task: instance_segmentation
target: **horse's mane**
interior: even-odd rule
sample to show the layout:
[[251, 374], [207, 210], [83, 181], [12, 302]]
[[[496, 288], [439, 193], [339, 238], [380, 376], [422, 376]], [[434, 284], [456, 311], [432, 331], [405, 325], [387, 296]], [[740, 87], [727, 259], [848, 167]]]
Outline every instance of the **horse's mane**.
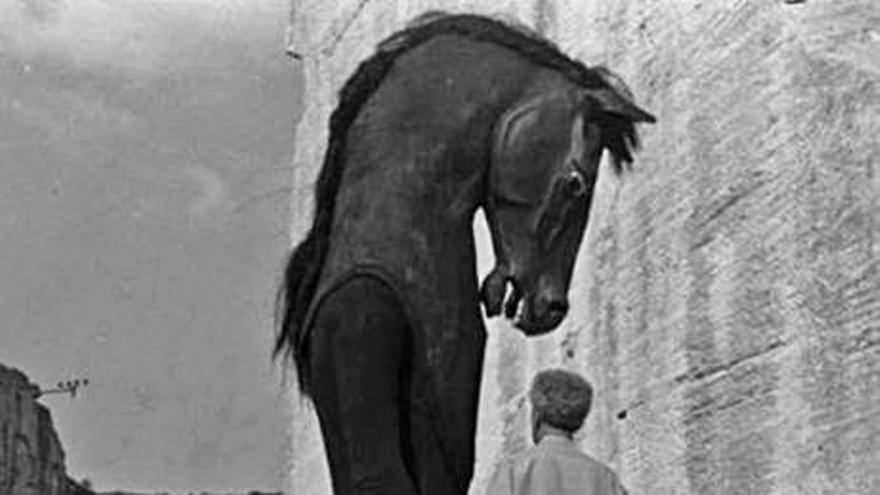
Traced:
[[[522, 26], [477, 15], [430, 12], [418, 17], [402, 30], [390, 36], [380, 43], [375, 54], [361, 63], [341, 89], [338, 104], [330, 116], [328, 146], [315, 188], [315, 210], [313, 224], [306, 237], [293, 251], [288, 261], [276, 302], [276, 321], [278, 328], [273, 355], [284, 354], [295, 361], [300, 389], [304, 394], [309, 394], [308, 349], [304, 342], [305, 320], [318, 283], [328, 245], [336, 197], [343, 173], [345, 141], [347, 132], [363, 105], [376, 90], [398, 57], [436, 36], [455, 35], [481, 42], [493, 43], [515, 51], [534, 63], [560, 72], [577, 85], [586, 88], [608, 88], [627, 91], [607, 79], [607, 71], [601, 68], [589, 68], [567, 56], [554, 44]], [[633, 123], [625, 119], [609, 117], [601, 123], [604, 147], [611, 153], [615, 170], [621, 171], [621, 163], [632, 163], [630, 150], [639, 144]]]

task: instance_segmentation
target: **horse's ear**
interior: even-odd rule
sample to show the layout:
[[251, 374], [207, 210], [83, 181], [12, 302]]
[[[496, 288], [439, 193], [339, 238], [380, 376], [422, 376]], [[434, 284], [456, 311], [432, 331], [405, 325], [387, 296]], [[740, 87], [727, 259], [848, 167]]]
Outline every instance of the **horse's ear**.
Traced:
[[624, 117], [634, 122], [645, 122], [652, 123], [656, 122], [656, 117], [635, 105], [632, 92], [620, 76], [604, 66], [596, 66], [591, 69], [605, 82], [605, 88], [585, 90], [587, 95], [597, 104], [599, 111]]
[[588, 100], [595, 104], [599, 112], [621, 116], [633, 122], [643, 122], [652, 123], [656, 122], [656, 118], [651, 114], [635, 105], [632, 101], [610, 88], [601, 88], [603, 89], [587, 90], [586, 95]]

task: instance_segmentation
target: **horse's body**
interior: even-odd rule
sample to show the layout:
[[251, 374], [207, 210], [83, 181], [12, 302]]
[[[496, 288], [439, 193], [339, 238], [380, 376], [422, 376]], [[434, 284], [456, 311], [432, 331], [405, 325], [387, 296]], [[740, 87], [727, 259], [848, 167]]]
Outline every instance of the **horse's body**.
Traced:
[[[520, 297], [526, 296], [526, 333], [541, 333], [557, 325], [564, 314], [564, 297], [586, 217], [601, 149], [621, 145], [615, 141], [601, 142], [595, 133], [580, 184], [588, 189], [576, 200], [583, 208], [553, 217], [560, 251], [532, 246], [527, 257], [560, 257], [555, 276], [527, 276], [515, 271], [525, 262], [514, 260], [518, 223], [510, 216], [529, 209], [507, 193], [492, 194], [493, 183], [507, 181], [512, 189], [543, 180], [543, 175], [501, 177], [489, 164], [502, 159], [518, 167], [541, 166], [530, 159], [531, 141], [516, 128], [533, 125], [519, 116], [546, 107], [545, 113], [533, 112], [543, 128], [560, 123], [565, 125], [536, 146], [542, 157], [557, 154], [553, 162], [564, 162], [590, 144], [585, 122], [571, 131], [577, 94], [588, 88], [610, 91], [607, 81], [586, 69], [575, 79], [579, 66], [563, 57], [544, 64], [516, 44], [546, 51], [553, 48], [494, 21], [472, 16], [447, 16], [413, 28], [386, 41], [376, 56], [364, 63], [345, 87], [331, 126], [331, 142], [318, 187], [316, 221], [310, 236], [294, 253], [288, 266], [279, 349], [289, 345], [296, 359], [302, 390], [312, 396], [320, 419], [336, 493], [466, 494], [472, 473], [476, 411], [485, 338], [476, 273], [472, 221], [477, 208], [486, 207], [500, 264], [484, 285], [482, 297], [490, 316], [500, 312], [508, 282], [514, 283], [515, 301], [507, 300], [507, 313], [514, 313]], [[626, 134], [636, 116], [616, 122]], [[546, 262], [537, 271], [552, 272]]]

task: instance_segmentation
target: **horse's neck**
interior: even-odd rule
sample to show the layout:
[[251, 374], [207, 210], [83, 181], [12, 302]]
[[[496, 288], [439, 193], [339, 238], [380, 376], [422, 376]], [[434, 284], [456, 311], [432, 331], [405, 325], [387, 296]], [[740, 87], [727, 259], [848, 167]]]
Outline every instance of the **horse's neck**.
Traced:
[[378, 265], [401, 281], [427, 293], [457, 293], [466, 296], [476, 291], [472, 222], [474, 213], [483, 200], [485, 165], [464, 154], [455, 138], [436, 131], [428, 136], [410, 135], [388, 136], [383, 125], [379, 124], [356, 131], [364, 137], [351, 143], [347, 150], [349, 160], [337, 199], [329, 263], [332, 271], [341, 274], [359, 265]]
[[471, 227], [474, 213], [482, 198], [482, 171], [476, 168], [468, 175], [453, 181], [453, 176], [444, 172], [444, 163], [433, 163], [431, 158], [422, 154], [414, 156], [397, 156], [390, 165], [365, 175], [345, 180], [337, 198], [334, 232], [336, 244], [344, 244], [350, 258], [373, 259], [386, 265], [407, 264], [446, 266], [446, 270], [457, 268], [453, 263], [468, 262], [473, 253]]
[[493, 127], [502, 112], [523, 94], [524, 89], [533, 79], [536, 70], [506, 49], [486, 44], [468, 44], [454, 38], [440, 37], [415, 49], [396, 60], [395, 67], [363, 107], [347, 135], [345, 171], [336, 203], [334, 230], [335, 245], [331, 252], [331, 263], [364, 260], [387, 264], [398, 270], [416, 269], [440, 286], [453, 290], [475, 289], [472, 223], [474, 212], [483, 202], [491, 149]]

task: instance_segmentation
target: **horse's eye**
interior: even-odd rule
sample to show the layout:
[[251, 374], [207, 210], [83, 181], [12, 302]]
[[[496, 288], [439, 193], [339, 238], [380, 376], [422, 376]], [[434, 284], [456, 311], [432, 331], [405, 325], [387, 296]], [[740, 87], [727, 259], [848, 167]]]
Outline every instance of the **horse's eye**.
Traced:
[[566, 189], [570, 196], [581, 197], [587, 192], [587, 186], [582, 174], [576, 171], [572, 171], [566, 176], [565, 181]]

